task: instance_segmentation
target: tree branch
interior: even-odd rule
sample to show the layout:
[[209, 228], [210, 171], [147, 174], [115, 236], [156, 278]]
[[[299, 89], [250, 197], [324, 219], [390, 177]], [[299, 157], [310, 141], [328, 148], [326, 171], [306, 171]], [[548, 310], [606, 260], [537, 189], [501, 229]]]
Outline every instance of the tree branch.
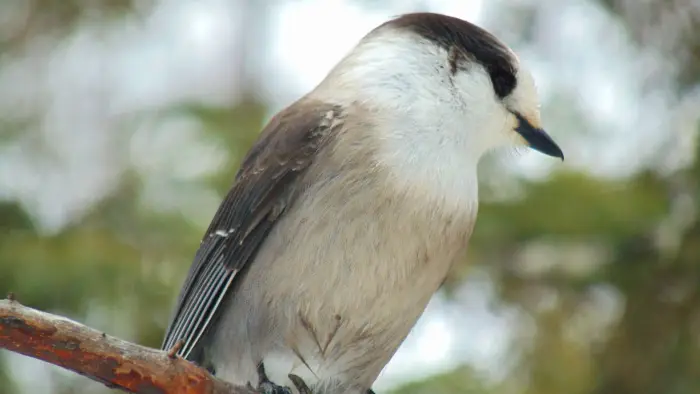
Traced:
[[231, 385], [216, 378], [202, 368], [179, 357], [170, 358], [167, 352], [144, 347], [110, 336], [81, 324], [65, 318], [36, 310], [22, 305], [9, 296], [7, 300], [0, 300], [0, 348], [15, 352], [63, 367], [102, 383], [109, 387], [140, 394], [256, 394], [254, 390], [244, 387]]

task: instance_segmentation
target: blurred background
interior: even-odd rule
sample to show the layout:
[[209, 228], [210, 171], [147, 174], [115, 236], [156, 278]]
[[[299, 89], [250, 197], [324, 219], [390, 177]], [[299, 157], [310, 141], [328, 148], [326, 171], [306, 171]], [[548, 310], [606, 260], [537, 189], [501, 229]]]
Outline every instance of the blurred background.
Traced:
[[[0, 5], [0, 294], [13, 291], [23, 304], [68, 316], [107, 333], [158, 348], [177, 292], [204, 231], [247, 149], [270, 116], [310, 89], [367, 31], [396, 14], [419, 10], [442, 12], [476, 22], [500, 36], [533, 68], [542, 97], [543, 123], [567, 153], [565, 164], [535, 153], [500, 152], [481, 163], [481, 212], [469, 251], [376, 384], [379, 394], [465, 393], [482, 394], [696, 394], [700, 392], [700, 166], [697, 138], [700, 127], [700, 0], [461, 0], [447, 1], [277, 0], [1, 0]], [[34, 360], [0, 351], [0, 393], [111, 393], [95, 382]]]

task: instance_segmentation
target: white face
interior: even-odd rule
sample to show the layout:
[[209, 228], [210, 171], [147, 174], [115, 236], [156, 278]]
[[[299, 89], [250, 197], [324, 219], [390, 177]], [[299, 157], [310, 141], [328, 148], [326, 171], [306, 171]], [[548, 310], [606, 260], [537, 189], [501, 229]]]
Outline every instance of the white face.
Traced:
[[378, 161], [394, 169], [398, 181], [410, 189], [423, 188], [457, 204], [476, 203], [476, 166], [485, 152], [501, 146], [523, 145], [525, 140], [515, 131], [519, 123], [513, 111], [518, 112], [536, 127], [540, 125], [539, 104], [533, 79], [529, 72], [520, 64], [515, 90], [502, 101], [496, 95], [489, 75], [483, 67], [475, 62], [465, 70], [458, 70], [453, 76], [447, 51], [410, 33], [387, 30], [368, 36], [331, 73], [320, 87], [321, 91], [341, 103], [358, 102], [374, 110], [377, 119], [380, 154]]
[[488, 73], [481, 65], [475, 62], [466, 70], [459, 70], [452, 75], [447, 51], [410, 33], [388, 30], [368, 37], [332, 71], [328, 78], [332, 83], [334, 96], [343, 91], [354, 100], [361, 96], [367, 105], [385, 108], [403, 117], [415, 127], [428, 130], [415, 130], [440, 135], [441, 139], [451, 139], [456, 143], [469, 141], [468, 151], [476, 161], [483, 153], [499, 146], [524, 144], [523, 139], [515, 131], [518, 121], [513, 112], [519, 113], [535, 127], [540, 128], [539, 101], [533, 77], [522, 64], [518, 64], [517, 83], [512, 93], [502, 100], [496, 95]]
[[516, 75], [517, 83], [515, 88], [509, 95], [501, 99], [495, 94], [489, 75], [481, 65], [473, 64], [469, 71], [458, 71], [453, 78], [457, 89], [457, 94], [463, 104], [462, 108], [458, 108], [454, 116], [459, 117], [460, 113], [464, 122], [470, 126], [468, 133], [473, 134], [473, 138], [478, 141], [479, 150], [474, 153], [481, 154], [493, 149], [504, 146], [520, 146], [528, 144], [515, 130], [520, 125], [515, 113], [522, 115], [534, 127], [541, 128], [539, 97], [534, 80], [530, 72], [521, 63]]

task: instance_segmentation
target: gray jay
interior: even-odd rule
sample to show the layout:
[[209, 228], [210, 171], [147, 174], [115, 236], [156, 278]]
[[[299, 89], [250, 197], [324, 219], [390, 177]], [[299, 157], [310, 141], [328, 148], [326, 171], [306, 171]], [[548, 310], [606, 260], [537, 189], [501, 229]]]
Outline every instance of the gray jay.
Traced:
[[526, 146], [563, 160], [562, 150], [541, 128], [537, 91], [530, 71], [505, 44], [483, 29], [461, 19], [433, 13], [413, 13], [394, 18], [369, 32], [329, 73], [318, 86], [272, 118], [242, 162], [234, 182], [205, 233], [181, 291], [163, 343], [165, 350], [178, 344], [178, 354], [207, 368], [219, 378], [237, 384], [252, 383], [268, 393], [311, 392], [318, 394], [371, 392], [371, 386], [407, 335], [455, 262], [463, 259], [478, 211], [477, 164], [484, 153], [502, 146]]

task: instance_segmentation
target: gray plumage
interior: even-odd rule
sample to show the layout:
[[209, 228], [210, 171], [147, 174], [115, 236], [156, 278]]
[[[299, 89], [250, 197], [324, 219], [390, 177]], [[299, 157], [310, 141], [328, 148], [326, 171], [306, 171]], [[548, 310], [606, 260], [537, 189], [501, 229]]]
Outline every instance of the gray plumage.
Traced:
[[410, 14], [383, 25], [368, 34], [316, 89], [274, 117], [244, 160], [235, 181], [204, 236], [182, 290], [162, 347], [170, 348], [180, 341], [185, 345], [177, 353], [212, 370], [219, 377], [237, 384], [257, 383], [259, 363], [263, 363], [273, 383], [292, 386], [287, 374], [299, 375], [318, 394], [366, 392], [403, 341], [446, 276], [451, 266], [464, 256], [476, 216], [478, 201], [476, 166], [483, 153], [497, 146], [528, 143], [537, 149], [558, 155], [562, 153], [540, 128], [534, 83], [508, 48], [482, 29], [461, 20], [435, 14]]

